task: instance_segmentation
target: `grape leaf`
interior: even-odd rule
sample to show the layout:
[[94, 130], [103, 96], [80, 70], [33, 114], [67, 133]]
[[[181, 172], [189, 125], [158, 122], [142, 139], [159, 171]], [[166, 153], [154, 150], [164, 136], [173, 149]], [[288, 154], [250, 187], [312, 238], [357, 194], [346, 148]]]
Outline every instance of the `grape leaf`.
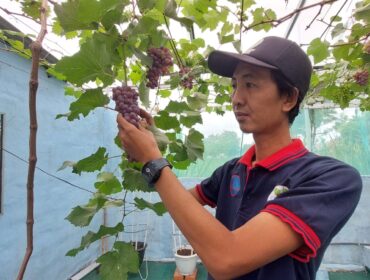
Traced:
[[369, 3], [363, 7], [356, 9], [354, 15], [357, 20], [364, 20], [366, 22], [370, 22], [370, 3]]
[[22, 11], [26, 14], [33, 18], [33, 19], [37, 20], [41, 17], [40, 16], [41, 0], [24, 0], [22, 3]]
[[166, 135], [165, 133], [164, 133], [155, 126], [153, 125], [149, 127], [149, 129], [153, 134], [156, 140], [158, 146], [161, 151], [165, 151], [167, 146], [170, 142], [170, 141]]
[[158, 31], [157, 28], [163, 20], [163, 15], [160, 19], [159, 16], [155, 9], [154, 9], [150, 11], [153, 11], [146, 14], [145, 14], [141, 17], [139, 21], [135, 26], [132, 31], [132, 35], [136, 36], [139, 34], [150, 34], [151, 37], [155, 35]]
[[114, 142], [117, 147], [122, 150], [122, 144], [118, 134], [117, 134], [115, 138], [114, 137]]
[[241, 46], [241, 41], [239, 40], [237, 40], [233, 42], [232, 43], [234, 47], [237, 51], [237, 52], [241, 54], [242, 53]]
[[64, 161], [62, 166], [60, 168], [59, 167], [57, 171], [60, 171], [68, 167], [74, 167], [76, 164], [76, 162], [68, 161]]
[[[22, 41], [10, 39], [8, 36], [17, 35], [15, 32], [5, 31], [0, 30], [0, 39], [1, 39], [8, 43], [16, 52], [18, 54], [23, 57], [27, 59], [30, 59], [32, 56], [31, 50], [26, 48], [25, 47], [23, 42]], [[25, 35], [21, 36], [24, 37], [24, 36]]]
[[203, 141], [204, 135], [194, 129], [190, 129], [188, 136], [187, 136], [185, 141], [185, 145], [187, 149], [188, 156], [190, 160], [194, 161], [198, 158], [203, 159], [204, 145]]
[[65, 89], [65, 95], [67, 96], [71, 96], [76, 98], [76, 99], [80, 98], [80, 97], [83, 93], [83, 91], [81, 90], [77, 90], [72, 87], [67, 87], [63, 88]]
[[201, 116], [199, 112], [196, 112], [199, 114], [195, 115], [184, 115], [180, 116], [180, 123], [189, 128], [191, 128], [196, 124], [198, 123], [203, 124]]
[[104, 16], [103, 16], [101, 21], [106, 30], [107, 30], [111, 29], [114, 25], [114, 24], [122, 22], [124, 18], [122, 13], [122, 9], [120, 8], [118, 9], [109, 10]]
[[187, 104], [185, 103], [187, 102], [182, 102], [170, 101], [166, 108], [164, 110], [169, 113], [176, 113], [178, 114], [184, 111], [191, 110]]
[[56, 71], [55, 68], [56, 67], [50, 67], [47, 69], [47, 73], [52, 76], [59, 80], [64, 81], [66, 80], [66, 77], [62, 74]]
[[124, 227], [122, 223], [118, 223], [115, 227], [107, 227], [103, 225], [101, 225], [97, 233], [91, 231], [87, 231], [89, 232], [81, 238], [81, 242], [79, 247], [69, 250], [66, 254], [66, 256], [75, 256], [81, 251], [88, 247], [94, 242], [106, 236], [113, 236], [124, 230]]
[[171, 96], [172, 92], [169, 90], [159, 90], [158, 95], [159, 93], [159, 96], [163, 98], [167, 98]]
[[136, 64], [132, 66], [131, 67], [131, 71], [129, 75], [128, 76], [132, 82], [133, 84], [137, 84], [139, 82], [143, 79], [144, 73], [140, 66], [141, 65]]
[[142, 0], [137, 2], [138, 7], [141, 13], [146, 12], [144, 11], [149, 10], [153, 8], [154, 8], [156, 1], [157, 0]]
[[85, 117], [93, 110], [98, 107], [102, 107], [108, 104], [110, 100], [108, 96], [107, 96], [102, 92], [102, 88], [95, 88], [97, 89], [92, 89], [86, 90], [86, 92], [81, 95], [76, 101], [70, 104], [70, 111], [68, 115], [66, 116], [69, 121], [71, 121], [75, 119], [79, 119], [81, 114]]
[[95, 33], [92, 38], [87, 38], [85, 42], [81, 46], [79, 52], [69, 57], [63, 57], [55, 66], [55, 70], [65, 76], [68, 80], [70, 82], [80, 86], [89, 81], [94, 81], [98, 78], [106, 85], [110, 84], [114, 81], [112, 66], [117, 64], [121, 61], [116, 48], [119, 44], [118, 37], [111, 35], [110, 36], [100, 33]]
[[139, 86], [139, 94], [140, 100], [145, 107], [149, 107], [150, 103], [149, 96], [149, 90], [146, 86], [146, 82], [142, 81]]
[[[192, 41], [191, 41], [184, 39], [180, 39], [179, 42], [181, 47], [181, 51], [185, 51], [183, 52], [188, 53], [192, 51], [195, 51], [200, 47], [200, 43], [199, 39], [197, 42], [198, 42], [197, 44], [193, 42], [198, 39], [196, 39]], [[202, 42], [204, 43], [204, 41]], [[203, 45], [204, 48], [204, 44]]]
[[366, 35], [370, 33], [370, 25], [368, 24], [363, 24], [357, 23], [352, 26], [352, 28], [351, 33], [349, 37], [349, 40], [353, 40], [354, 41], [360, 39], [361, 37], [368, 36]]
[[70, 221], [73, 225], [83, 227], [81, 226], [85, 226], [89, 225], [93, 217], [97, 211], [97, 208], [94, 206], [77, 206], [72, 209], [72, 212], [68, 215], [66, 219]]
[[[102, 21], [105, 14], [111, 11], [121, 11], [121, 15], [122, 13], [123, 7], [130, 2], [127, 0], [99, 0], [101, 1], [93, 0], [74, 0], [54, 5], [54, 9], [61, 26], [66, 32], [78, 30], [89, 29], [97, 29], [97, 22]], [[114, 18], [118, 24], [120, 18]], [[112, 24], [113, 22], [109, 23]]]
[[127, 273], [130, 272], [134, 273], [138, 271], [139, 267], [139, 259], [138, 254], [130, 243], [128, 243], [121, 241], [116, 241], [114, 245], [113, 250], [106, 253], [98, 258], [97, 262], [101, 264], [99, 271], [100, 271], [100, 276], [105, 280], [118, 280], [116, 279], [124, 280], [128, 279]]
[[123, 177], [124, 179], [122, 185], [123, 183], [123, 188], [126, 190], [133, 191], [137, 191], [150, 192], [154, 191], [154, 189], [149, 187], [147, 183], [143, 177], [140, 171], [136, 170], [132, 168], [126, 168], [123, 172]]
[[189, 96], [187, 97], [187, 101], [190, 107], [196, 110], [203, 108], [207, 105], [208, 97], [206, 94], [204, 94], [196, 92], [193, 96]]
[[161, 111], [158, 115], [154, 117], [155, 122], [157, 127], [161, 129], [168, 130], [172, 128], [173, 129], [178, 130], [180, 126], [180, 124], [176, 117], [174, 117], [170, 116], [168, 112], [164, 111]]
[[161, 202], [154, 203], [154, 204], [147, 201], [141, 198], [137, 198], [137, 196], [134, 200], [135, 202], [135, 206], [139, 208], [138, 209], [142, 210], [147, 208], [153, 210], [158, 216], [162, 216], [163, 214], [167, 212], [167, 211], [163, 203]]
[[99, 147], [97, 151], [93, 154], [83, 159], [78, 161], [73, 167], [73, 171], [71, 172], [81, 175], [81, 172], [93, 172], [99, 170], [106, 164], [108, 159], [108, 155], [106, 152], [106, 148], [102, 147]]
[[225, 22], [222, 27], [220, 33], [221, 36], [223, 36], [232, 31], [233, 27], [233, 24], [229, 23], [230, 22]]
[[[165, 23], [163, 15], [164, 14], [157, 9], [152, 9], [150, 10], [149, 11], [145, 13], [145, 17], [147, 17], [152, 19], [158, 22], [158, 23], [163, 24]], [[144, 17], [143, 18], [144, 20]]]
[[211, 31], [215, 29], [218, 25], [220, 21], [224, 21], [223, 18], [224, 14], [225, 16], [224, 10], [221, 12], [219, 12], [215, 10], [211, 10], [209, 11], [203, 15], [203, 18], [206, 22], [202, 30], [204, 31], [205, 29], [209, 28]]
[[74, 207], [71, 212], [66, 218], [69, 222], [76, 226], [81, 226], [79, 227], [87, 226], [89, 225], [91, 221], [94, 216], [104, 205], [107, 201], [105, 197], [100, 194], [95, 194], [95, 196], [91, 199], [89, 201], [86, 205]]
[[183, 161], [177, 161], [173, 160], [173, 155], [168, 155], [167, 159], [170, 161], [175, 169], [183, 170], [187, 169], [192, 162], [192, 161], [188, 159]]
[[169, 145], [169, 150], [173, 157], [173, 161], [179, 162], [182, 161], [187, 160], [188, 158], [186, 147], [184, 145], [181, 140], [176, 140]]
[[168, 17], [177, 17], [177, 11], [178, 7], [176, 1], [174, 0], [168, 0], [170, 1], [165, 1], [167, 2], [164, 10], [164, 14]]
[[265, 23], [263, 24], [261, 23], [267, 20], [272, 20], [276, 19], [276, 15], [274, 11], [270, 9], [258, 8], [252, 12], [253, 16], [253, 21], [251, 24], [251, 26], [255, 26], [253, 28], [254, 31], [258, 31], [262, 30], [267, 31], [271, 29], [272, 28], [272, 24], [270, 23]]
[[338, 36], [344, 33], [346, 30], [345, 25], [344, 27], [343, 23], [339, 23], [332, 29], [331, 34], [331, 35], [333, 38]]
[[232, 34], [224, 36], [219, 36], [219, 40], [220, 44], [225, 44], [231, 42], [235, 41], [234, 40], [234, 35]]
[[172, 16], [168, 16], [171, 18], [177, 21], [183, 26], [191, 33], [193, 28], [194, 21], [193, 18], [189, 17], [184, 17]]
[[307, 50], [307, 54], [313, 56], [315, 64], [322, 61], [328, 57], [329, 56], [329, 52], [328, 47], [329, 49], [329, 43], [325, 41], [321, 41], [320, 38], [316, 38], [310, 42], [310, 44]]
[[119, 181], [114, 175], [113, 173], [107, 172], [103, 172], [99, 174], [98, 173], [97, 179], [98, 177], [98, 182], [95, 183], [95, 188], [99, 190], [99, 192], [100, 192], [107, 195], [120, 192], [122, 189], [121, 183]]

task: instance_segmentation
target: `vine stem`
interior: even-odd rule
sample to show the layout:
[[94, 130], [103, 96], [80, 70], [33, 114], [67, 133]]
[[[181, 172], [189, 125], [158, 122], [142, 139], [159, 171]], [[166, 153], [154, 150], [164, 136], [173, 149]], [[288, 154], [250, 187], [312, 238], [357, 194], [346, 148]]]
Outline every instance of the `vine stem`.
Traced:
[[370, 33], [367, 34], [367, 35], [362, 38], [359, 39], [355, 41], [351, 41], [346, 43], [340, 43], [332, 45], [328, 46], [330, 47], [334, 47], [333, 48], [342, 46], [351, 45], [362, 42], [363, 41], [367, 40], [367, 39], [370, 35]]
[[249, 30], [259, 25], [266, 24], [271, 24], [275, 27], [278, 25], [294, 16], [295, 14], [299, 13], [304, 10], [312, 8], [316, 6], [321, 6], [329, 4], [334, 2], [338, 0], [325, 0], [317, 3], [316, 3], [300, 8], [296, 9], [292, 12], [278, 19], [274, 19], [262, 21], [248, 26], [244, 28], [244, 32]]
[[[121, 221], [122, 225], [124, 220], [124, 219], [126, 215], [126, 197], [128, 192], [126, 189], [125, 192], [123, 200], [123, 213]], [[114, 244], [117, 240], [118, 238], [118, 234], [119, 234], [118, 232], [115, 236], [115, 239]]]
[[4, 11], [6, 14], [11, 15], [20, 16], [31, 20], [37, 22], [35, 23], [41, 24], [40, 22], [31, 17], [26, 15], [27, 14], [14, 12], [8, 10], [8, 9], [0, 7], [0, 10]]
[[127, 69], [126, 60], [126, 56], [124, 52], [124, 49], [123, 51], [123, 55], [124, 59], [123, 62], [124, 74], [125, 86], [129, 85], [128, 84], [128, 78]]
[[322, 38], [334, 21], [335, 19], [339, 14], [346, 4], [347, 2], [347, 0], [346, 0], [337, 12], [335, 16], [333, 17], [332, 18], [329, 25], [327, 26], [323, 32], [320, 37], [321, 40]]
[[29, 149], [29, 160], [27, 184], [27, 219], [26, 223], [27, 227], [27, 246], [24, 258], [17, 277], [17, 280], [22, 280], [27, 267], [27, 265], [32, 254], [33, 248], [33, 233], [34, 215], [33, 211], [34, 205], [34, 177], [37, 159], [36, 147], [37, 125], [36, 98], [38, 86], [38, 72], [40, 61], [40, 56], [42, 48], [42, 42], [47, 32], [47, 16], [48, 0], [42, 0], [40, 11], [40, 20], [41, 24], [40, 31], [36, 39], [30, 46], [32, 54], [32, 65], [29, 84], [29, 104], [30, 126]]
[[241, 0], [241, 6], [240, 21], [240, 35], [239, 33], [240, 39], [240, 45], [242, 42], [242, 35], [243, 31], [242, 33], [243, 22], [244, 6], [244, 0]]
[[319, 10], [315, 16], [311, 21], [306, 27], [305, 30], [308, 30], [317, 18], [321, 13], [323, 6], [324, 5], [321, 5]]
[[181, 58], [178, 52], [171, 33], [168, 22], [167, 17], [164, 15], [163, 15], [166, 26], [169, 33], [170, 39], [170, 44], [173, 51], [175, 55], [175, 57], [180, 67], [184, 67], [183, 63], [182, 62]]
[[[349, 45], [353, 45], [359, 43], [363, 42], [361, 41], [365, 41], [370, 37], [370, 33], [367, 34], [361, 38], [360, 38], [357, 40], [341, 43], [333, 44], [334, 45], [330, 45], [328, 46], [332, 48], [339, 47]], [[311, 44], [299, 44], [302, 46], [308, 46]]]
[[108, 106], [104, 106], [105, 109], [111, 110], [117, 112], [118, 112], [118, 111]]

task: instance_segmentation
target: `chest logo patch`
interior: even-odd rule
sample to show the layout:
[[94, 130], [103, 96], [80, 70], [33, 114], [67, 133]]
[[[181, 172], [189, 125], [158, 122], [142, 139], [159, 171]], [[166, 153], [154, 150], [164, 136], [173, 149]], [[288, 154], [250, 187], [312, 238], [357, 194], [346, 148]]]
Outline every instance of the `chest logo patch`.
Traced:
[[276, 185], [278, 186], [275, 186], [273, 190], [270, 194], [267, 199], [267, 201], [270, 201], [276, 198], [282, 194], [283, 193], [289, 190], [288, 187], [280, 185]]
[[231, 196], [235, 196], [240, 192], [241, 186], [240, 176], [238, 175], [234, 175], [231, 177], [230, 188], [230, 192]]

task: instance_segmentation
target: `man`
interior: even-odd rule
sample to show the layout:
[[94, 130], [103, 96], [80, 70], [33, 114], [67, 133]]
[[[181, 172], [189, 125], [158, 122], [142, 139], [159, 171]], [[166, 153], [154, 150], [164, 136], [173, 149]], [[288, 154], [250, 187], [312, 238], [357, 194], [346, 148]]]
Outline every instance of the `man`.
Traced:
[[[293, 280], [314, 279], [325, 250], [333, 237], [343, 226], [353, 212], [359, 200], [362, 186], [361, 177], [355, 169], [335, 159], [317, 156], [307, 151], [299, 139], [291, 139], [289, 128], [298, 113], [300, 104], [308, 90], [312, 68], [309, 59], [296, 43], [279, 37], [267, 37], [243, 55], [217, 51], [212, 52], [207, 60], [211, 71], [222, 76], [231, 77], [234, 90], [232, 94], [232, 107], [241, 130], [246, 133], [252, 133], [255, 143], [241, 158], [233, 159], [217, 169], [210, 178], [203, 181], [194, 189], [187, 191], [178, 180], [161, 154], [152, 135], [142, 127], [138, 129], [124, 120], [122, 116], [118, 115], [119, 135], [124, 149], [135, 159], [145, 164], [143, 168], [143, 175], [156, 189], [173, 219], [199, 256], [209, 273], [209, 279]], [[203, 208], [205, 204], [216, 207], [216, 218]], [[151, 117], [143, 111], [142, 116], [152, 123]]]

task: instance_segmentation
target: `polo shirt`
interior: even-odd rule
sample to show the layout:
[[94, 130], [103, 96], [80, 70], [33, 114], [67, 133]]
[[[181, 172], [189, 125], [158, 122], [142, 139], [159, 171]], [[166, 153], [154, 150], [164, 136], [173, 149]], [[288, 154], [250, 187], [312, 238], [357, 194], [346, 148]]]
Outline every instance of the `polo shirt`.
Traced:
[[[298, 280], [314, 279], [323, 257], [325, 251], [333, 237], [337, 234], [353, 213], [358, 203], [362, 188], [362, 181], [359, 173], [352, 167], [338, 160], [329, 157], [319, 156], [308, 151], [299, 139], [294, 139], [290, 144], [268, 157], [252, 165], [252, 160], [255, 154], [255, 146], [251, 147], [242, 157], [230, 160], [214, 171], [212, 175], [196, 186], [196, 190], [203, 201], [211, 207], [216, 207], [216, 218], [231, 231], [243, 225], [260, 212], [267, 212], [276, 216], [286, 223], [304, 239], [304, 245], [295, 251], [272, 262], [254, 271], [234, 279], [253, 280], [271, 280], [275, 279]], [[210, 274], [207, 279], [213, 279]]]

